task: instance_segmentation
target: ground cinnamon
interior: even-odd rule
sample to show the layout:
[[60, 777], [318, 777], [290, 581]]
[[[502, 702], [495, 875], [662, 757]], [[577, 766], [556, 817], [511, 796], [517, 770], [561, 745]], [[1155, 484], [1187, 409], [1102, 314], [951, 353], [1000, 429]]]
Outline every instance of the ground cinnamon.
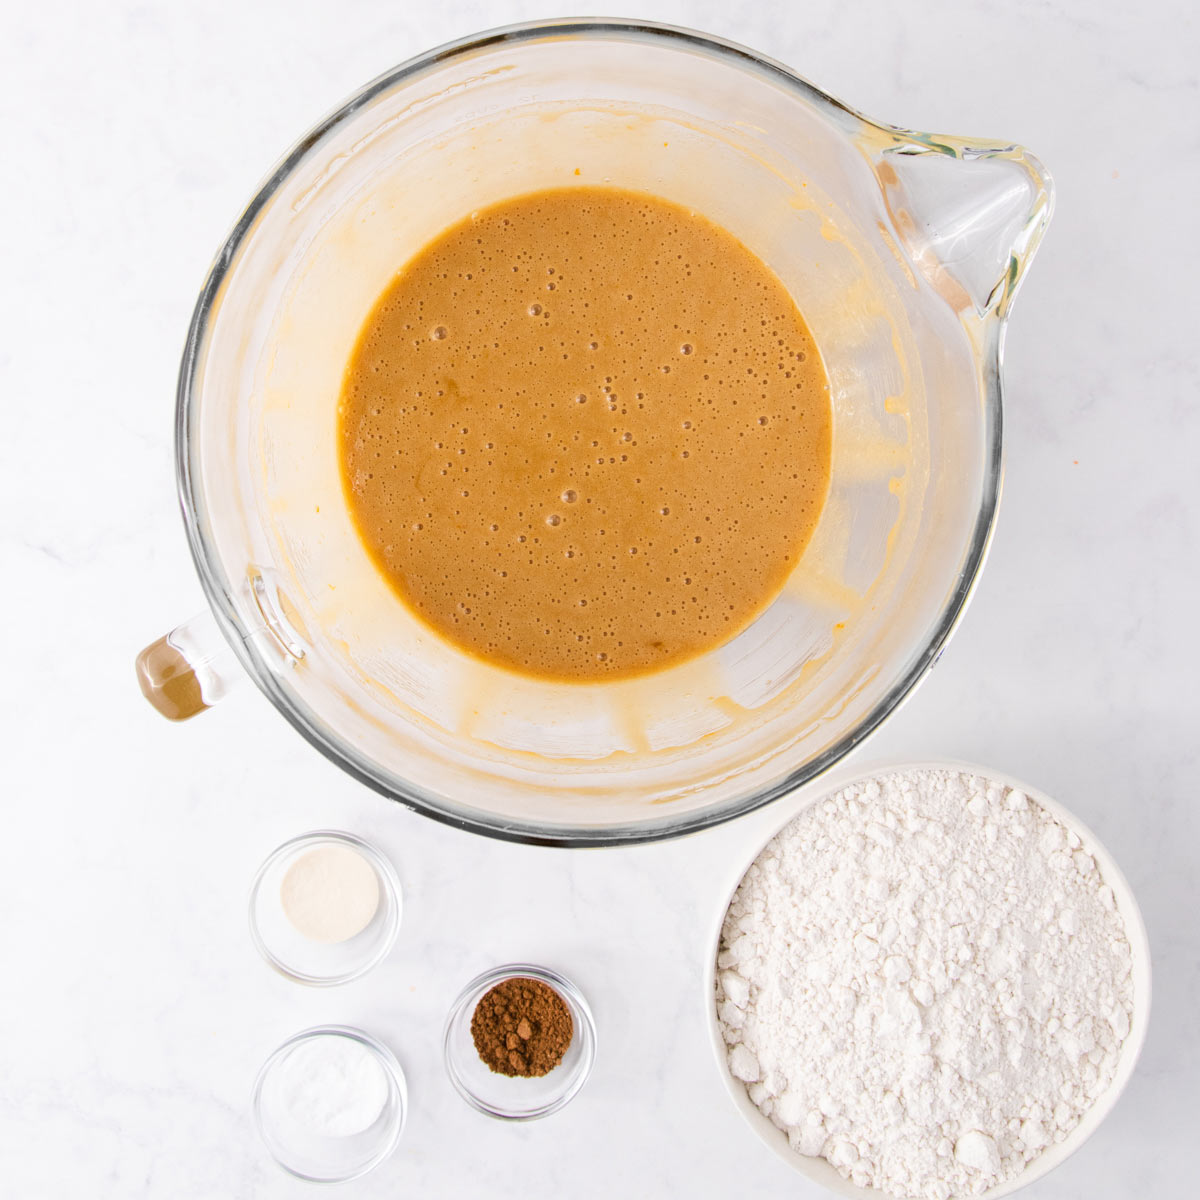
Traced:
[[518, 977], [505, 980], [488, 991], [477, 1004], [471, 1022], [472, 1037], [479, 1056], [493, 1072], [514, 1077], [536, 1077], [546, 1075], [558, 1065], [570, 1045], [573, 1035], [573, 1021], [567, 1004], [553, 988], [535, 979]]

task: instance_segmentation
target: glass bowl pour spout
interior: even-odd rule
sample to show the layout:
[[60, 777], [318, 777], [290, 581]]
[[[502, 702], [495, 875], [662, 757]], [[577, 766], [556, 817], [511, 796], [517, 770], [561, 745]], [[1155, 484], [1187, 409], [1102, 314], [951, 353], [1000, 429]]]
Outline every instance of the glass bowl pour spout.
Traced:
[[993, 316], [1003, 322], [1047, 226], [1053, 209], [1053, 180], [1037, 158], [1020, 146], [910, 132], [875, 124], [859, 141], [878, 179], [891, 221], [915, 267], [959, 315], [982, 320]]

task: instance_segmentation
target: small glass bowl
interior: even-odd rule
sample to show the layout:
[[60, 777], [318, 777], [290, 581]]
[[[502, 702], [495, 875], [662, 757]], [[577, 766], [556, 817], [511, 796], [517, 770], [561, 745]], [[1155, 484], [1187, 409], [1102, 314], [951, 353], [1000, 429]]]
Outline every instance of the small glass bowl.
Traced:
[[[361, 977], [383, 960], [394, 945], [402, 915], [402, 896], [400, 882], [390, 862], [372, 846], [351, 834], [328, 829], [307, 833], [280, 845], [262, 864], [252, 884], [249, 902], [249, 922], [252, 941], [264, 958], [279, 973], [292, 980], [314, 986], [336, 986]], [[360, 855], [373, 867], [379, 886], [379, 904], [373, 918], [360, 933], [341, 943], [321, 943], [306, 937], [293, 927], [283, 910], [280, 893], [286, 871], [300, 855], [325, 845], [346, 846]]]
[[[529, 1121], [550, 1115], [564, 1107], [582, 1088], [590, 1074], [595, 1059], [596, 1031], [591, 1011], [582, 994], [568, 979], [549, 969], [526, 964], [510, 964], [487, 971], [470, 982], [452, 1006], [445, 1025], [443, 1048], [445, 1067], [456, 1090], [472, 1107], [491, 1117], [512, 1121]], [[562, 1060], [553, 1070], [540, 1077], [509, 1077], [492, 1071], [479, 1057], [471, 1033], [471, 1021], [477, 1004], [490, 989], [511, 978], [535, 979], [553, 988], [567, 1004], [573, 1023], [573, 1038]]]
[[[253, 1116], [258, 1133], [274, 1160], [287, 1172], [312, 1183], [338, 1183], [355, 1179], [371, 1171], [393, 1152], [403, 1131], [407, 1112], [407, 1087], [402, 1069], [390, 1049], [360, 1030], [345, 1026], [327, 1025], [306, 1030], [285, 1041], [264, 1063], [255, 1082], [252, 1097]], [[298, 1123], [289, 1111], [278, 1087], [278, 1071], [300, 1045], [327, 1038], [350, 1038], [370, 1050], [386, 1076], [388, 1094], [378, 1117], [363, 1131], [346, 1137], [323, 1136]]]

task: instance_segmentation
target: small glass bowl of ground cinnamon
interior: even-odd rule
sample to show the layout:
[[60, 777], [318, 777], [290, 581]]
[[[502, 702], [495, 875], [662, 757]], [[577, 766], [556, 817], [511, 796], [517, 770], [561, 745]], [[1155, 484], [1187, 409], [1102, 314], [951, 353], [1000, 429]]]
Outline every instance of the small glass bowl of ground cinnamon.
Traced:
[[509, 964], [486, 972], [468, 983], [452, 1007], [446, 1022], [443, 1045], [445, 1065], [453, 1086], [474, 1109], [500, 1120], [528, 1121], [549, 1115], [565, 1106], [585, 1084], [594, 1063], [596, 1038], [594, 1022], [585, 998], [569, 980], [551, 969], [526, 964]]

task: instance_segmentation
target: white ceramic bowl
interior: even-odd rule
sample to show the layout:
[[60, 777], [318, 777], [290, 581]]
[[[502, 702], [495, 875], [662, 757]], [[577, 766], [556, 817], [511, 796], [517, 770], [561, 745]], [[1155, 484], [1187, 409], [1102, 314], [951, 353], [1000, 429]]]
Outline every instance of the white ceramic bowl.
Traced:
[[1151, 1002], [1151, 959], [1145, 927], [1133, 893], [1113, 858], [1076, 816], [1042, 792], [1000, 771], [967, 763], [950, 761], [889, 764], [839, 771], [802, 790], [772, 811], [777, 820], [768, 836], [759, 840], [722, 896], [710, 942], [704, 1001], [710, 1040], [720, 1075], [735, 1107], [765, 1145], [792, 1168], [835, 1194], [855, 1200], [879, 1200], [887, 1193], [851, 1183], [823, 1158], [806, 1157], [791, 1149], [785, 1134], [757, 1109], [749, 1097], [743, 1083], [732, 1076], [727, 1066], [727, 1049], [719, 1028], [714, 1000], [716, 965], [721, 931], [730, 902], [747, 869], [775, 835], [805, 808], [849, 785], [888, 774], [920, 770], [951, 770], [980, 776], [1007, 787], [1019, 789], [1080, 836], [1114, 895], [1131, 949], [1134, 995], [1132, 1021], [1112, 1084], [1063, 1141], [1047, 1148], [1013, 1179], [979, 1194], [970, 1200], [998, 1200], [1035, 1181], [1067, 1159], [1093, 1134], [1114, 1106], [1133, 1073], [1146, 1036]]

